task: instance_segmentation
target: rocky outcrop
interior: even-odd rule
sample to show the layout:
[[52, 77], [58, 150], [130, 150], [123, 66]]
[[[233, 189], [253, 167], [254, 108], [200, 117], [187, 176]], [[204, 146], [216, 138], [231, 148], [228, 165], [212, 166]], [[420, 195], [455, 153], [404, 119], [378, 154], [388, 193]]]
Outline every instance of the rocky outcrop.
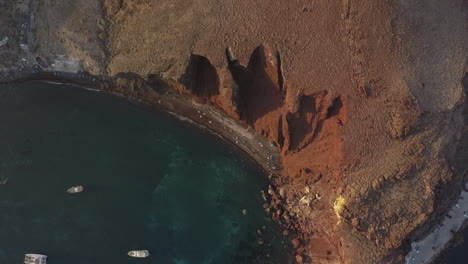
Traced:
[[[105, 0], [103, 9], [93, 13], [103, 20], [79, 22], [84, 11], [96, 6], [96, 1], [80, 0], [82, 7], [71, 7], [59, 14], [45, 10], [50, 1], [40, 1], [37, 30], [44, 33], [37, 40], [37, 54], [47, 62], [54, 53], [70, 53], [89, 71], [110, 73], [131, 72], [156, 85], [162, 82], [181, 93], [189, 95], [204, 107], [221, 109], [233, 118], [261, 134], [279, 150], [282, 167], [278, 176], [272, 175], [272, 185], [266, 198], [270, 204], [264, 206], [274, 219], [283, 223], [289, 235], [293, 236], [297, 262], [374, 264], [401, 262], [410, 242], [424, 235], [438, 220], [452, 202], [461, 182], [467, 140], [465, 94], [461, 81], [467, 70], [466, 5], [463, 0], [447, 1], [367, 1], [363, 0], [323, 1], [256, 1], [170, 0], [157, 2], [149, 0]], [[128, 94], [137, 93], [134, 82], [129, 83], [123, 78], [118, 85], [129, 86]], [[257, 143], [250, 139], [244, 139], [247, 147]], [[87, 33], [82, 28], [91, 26], [95, 29]], [[232, 54], [226, 58], [226, 48], [230, 48]]]
[[[298, 259], [306, 261], [316, 257], [336, 260], [340, 253], [335, 242], [339, 235], [335, 226], [337, 220], [335, 214], [329, 212], [328, 201], [335, 199], [334, 192], [322, 191], [339, 188], [341, 184], [338, 175], [329, 175], [328, 171], [340, 166], [342, 159], [342, 140], [340, 134], [341, 127], [346, 124], [346, 101], [340, 96], [333, 96], [330, 91], [325, 90], [310, 94], [302, 92], [296, 95], [289, 95], [295, 90], [289, 90], [288, 83], [283, 77], [279, 53], [275, 53], [268, 46], [262, 45], [255, 49], [250, 57], [248, 65], [244, 66], [228, 52], [228, 66], [233, 82], [231, 97], [218, 97], [219, 101], [214, 101], [210, 95], [204, 96], [204, 100], [217, 104], [217, 102], [232, 103], [231, 107], [236, 109], [240, 120], [263, 135], [276, 145], [282, 154], [285, 175], [289, 175], [292, 178], [278, 178], [275, 183], [276, 187], [269, 190], [272, 199], [271, 204], [267, 209], [273, 219], [283, 222], [290, 232], [300, 234], [296, 241], [301, 241], [296, 247]], [[199, 96], [193, 88], [188, 88], [194, 96]], [[218, 104], [219, 108], [225, 108], [224, 104]], [[316, 221], [320, 216], [323, 221]]]
[[220, 94], [220, 82], [219, 77], [215, 68], [211, 63], [208, 58], [198, 55], [192, 53], [186, 72], [182, 77], [180, 81], [182, 83], [188, 88], [193, 95], [200, 98], [204, 98], [208, 100]]
[[[340, 111], [343, 106], [343, 103], [340, 97], [338, 97], [331, 99], [326, 90], [317, 94], [307, 95], [303, 95], [300, 97], [298, 111], [286, 114], [286, 120], [288, 125], [287, 129], [288, 139], [288, 151], [299, 151], [314, 141], [323, 128], [323, 122], [327, 119], [340, 114]], [[343, 120], [337, 120], [338, 124], [343, 125]]]

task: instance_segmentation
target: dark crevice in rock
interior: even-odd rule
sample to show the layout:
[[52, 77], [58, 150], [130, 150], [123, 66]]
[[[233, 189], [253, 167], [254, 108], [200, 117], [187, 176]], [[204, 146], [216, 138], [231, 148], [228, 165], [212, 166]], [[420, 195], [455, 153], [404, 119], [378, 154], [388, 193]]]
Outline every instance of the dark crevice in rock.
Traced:
[[275, 58], [271, 59], [271, 54], [266, 51], [265, 47], [262, 45], [255, 49], [251, 56], [247, 67], [241, 65], [239, 61], [233, 58], [232, 54], [229, 48], [226, 51], [230, 71], [234, 80], [238, 87], [238, 113], [241, 119], [252, 125], [260, 118], [284, 105], [283, 94], [280, 90], [278, 82], [278, 71], [276, 63]]
[[220, 81], [215, 67], [211, 63], [208, 58], [200, 55], [192, 54], [190, 58], [190, 62], [184, 75], [181, 77], [180, 82], [186, 86], [190, 90], [193, 95], [200, 97], [208, 98], [212, 96], [219, 95], [220, 93], [219, 86], [220, 88]]
[[298, 112], [294, 113], [288, 113], [286, 117], [288, 123], [290, 140], [289, 150], [294, 150], [298, 149], [305, 138], [315, 129], [317, 120], [315, 98], [312, 96], [305, 96], [303, 95], [300, 100], [300, 104]]
[[342, 0], [342, 19], [349, 19], [350, 15], [351, 4], [351, 0]]
[[38, 65], [42, 68], [47, 68], [49, 67], [48, 63], [45, 62], [47, 61], [45, 61], [40, 57], [36, 57], [36, 61]]
[[236, 103], [237, 107], [237, 113], [241, 120], [249, 121], [248, 110], [247, 105], [245, 101], [246, 92], [244, 90], [249, 88], [253, 80], [253, 74], [249, 72], [247, 68], [241, 65], [240, 65], [239, 61], [231, 58], [229, 58], [229, 52], [228, 55], [228, 59], [233, 59], [229, 61], [229, 69], [232, 75], [234, 81], [237, 87], [235, 95], [233, 99]]
[[172, 86], [165, 80], [160, 76], [156, 74], [148, 74], [147, 77], [147, 81], [148, 83], [156, 92], [161, 93], [167, 93], [168, 89]]
[[[341, 97], [339, 96], [330, 101], [327, 90], [319, 93], [308, 95], [301, 95], [299, 102], [299, 106], [297, 111], [286, 115], [289, 133], [289, 146], [288, 150], [293, 151], [299, 151], [314, 141], [321, 132], [323, 127], [323, 123], [328, 119], [340, 115], [343, 104]], [[342, 124], [341, 120], [338, 119], [338, 122]]]
[[340, 111], [343, 106], [343, 103], [340, 96], [337, 96], [333, 101], [329, 108], [328, 106], [326, 118], [331, 118], [331, 117], [339, 115]]
[[280, 92], [284, 91], [284, 79], [281, 56], [279, 50], [276, 55], [278, 70], [278, 80], [279, 88]]
[[280, 149], [282, 149], [284, 145], [284, 141], [285, 139], [283, 133], [283, 116], [280, 116], [278, 124], [278, 142]]

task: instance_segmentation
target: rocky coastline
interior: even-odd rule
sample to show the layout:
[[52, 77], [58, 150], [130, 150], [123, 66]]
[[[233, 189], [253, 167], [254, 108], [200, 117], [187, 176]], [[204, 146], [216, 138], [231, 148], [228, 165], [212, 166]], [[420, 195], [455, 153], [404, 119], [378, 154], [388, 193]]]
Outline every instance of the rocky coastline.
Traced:
[[[145, 105], [168, 113], [183, 121], [188, 122], [223, 138], [244, 152], [264, 170], [266, 175], [271, 181], [268, 190], [261, 190], [261, 195], [265, 202], [264, 207], [265, 213], [275, 221], [279, 222], [284, 228], [283, 236], [291, 239], [291, 247], [295, 253], [295, 259], [297, 263], [312, 263], [312, 259], [308, 256], [306, 246], [309, 233], [304, 233], [301, 224], [305, 219], [300, 219], [301, 215], [296, 208], [298, 202], [286, 199], [286, 193], [289, 180], [282, 172], [281, 157], [275, 144], [241, 122], [233, 119], [221, 110], [212, 106], [195, 102], [191, 96], [179, 92], [167, 82], [159, 79], [150, 82], [134, 74], [120, 74], [116, 76], [97, 76], [87, 73], [62, 72], [54, 71], [44, 71], [37, 65], [17, 72], [0, 73], [0, 85], [5, 85], [11, 83], [46, 82], [74, 86], [94, 92], [102, 92], [112, 96], [116, 96]], [[300, 204], [305, 205], [310, 201], [300, 200]], [[315, 199], [320, 199], [317, 193], [313, 193]]]
[[71, 84], [93, 91], [119, 96], [157, 108], [211, 131], [237, 146], [258, 163], [270, 177], [271, 187], [263, 193], [266, 211], [274, 219], [282, 223], [295, 251], [297, 263], [332, 264], [404, 263], [413, 242], [421, 240], [433, 231], [457, 201], [459, 191], [468, 179], [460, 173], [468, 159], [468, 116], [466, 97], [468, 87], [466, 21], [468, 6], [461, 0], [451, 3], [435, 0], [421, 1], [318, 1], [313, 4], [303, 1], [271, 3], [267, 1], [239, 1], [169, 0], [156, 5], [154, 1], [80, 0], [71, 6], [66, 0], [0, 0], [3, 7], [0, 11], [0, 82], [44, 81]]
[[277, 150], [270, 142], [253, 130], [234, 120], [215, 107], [194, 102], [190, 96], [178, 92], [171, 88], [169, 83], [160, 80], [155, 85], [134, 74], [122, 74], [113, 77], [107, 76], [97, 76], [87, 73], [57, 72], [43, 71], [36, 69], [18, 72], [0, 73], [0, 84], [39, 81], [72, 85], [91, 91], [101, 92], [139, 102], [169, 113], [183, 120], [208, 130], [230, 142], [245, 152], [271, 177], [277, 176], [282, 169]]
[[[80, 73], [43, 71], [37, 64], [29, 69], [18, 72], [0, 73], [0, 84], [24, 82], [46, 82], [76, 86], [94, 92], [100, 92], [134, 101], [171, 114], [183, 121], [190, 123], [217, 135], [231, 143], [243, 151], [263, 169], [272, 183], [267, 190], [260, 192], [265, 202], [264, 207], [265, 211], [272, 219], [281, 223], [284, 228], [283, 236], [291, 238], [291, 248], [296, 252], [295, 259], [296, 263], [314, 263], [307, 253], [307, 240], [310, 234], [305, 232], [302, 226], [304, 219], [298, 210], [297, 205], [310, 206], [311, 200], [305, 196], [298, 202], [292, 201], [286, 197], [286, 191], [290, 192], [293, 190], [286, 190], [289, 180], [287, 176], [282, 175], [282, 169], [281, 158], [275, 145], [264, 137], [240, 122], [233, 119], [221, 110], [212, 106], [195, 102], [191, 96], [177, 91], [171, 84], [160, 79], [150, 82], [135, 74], [120, 74], [116, 76], [97, 76], [87, 73]], [[429, 264], [445, 251], [456, 232], [462, 232], [466, 226], [467, 213], [464, 217], [458, 216], [457, 228], [442, 223], [437, 226], [436, 230], [428, 233], [426, 237], [412, 244], [412, 249], [406, 257], [405, 264], [422, 263]], [[465, 205], [466, 194], [462, 191], [459, 201], [452, 209], [462, 212]], [[427, 242], [436, 233], [447, 232], [446, 237], [440, 241]], [[427, 251], [422, 259], [417, 259], [421, 250]], [[318, 193], [313, 193], [314, 199], [321, 199]], [[446, 217], [444, 222], [451, 221], [453, 216]], [[310, 190], [304, 189], [305, 194], [310, 194]], [[430, 250], [425, 247], [437, 248], [437, 250]], [[259, 243], [264, 243], [260, 238]]]

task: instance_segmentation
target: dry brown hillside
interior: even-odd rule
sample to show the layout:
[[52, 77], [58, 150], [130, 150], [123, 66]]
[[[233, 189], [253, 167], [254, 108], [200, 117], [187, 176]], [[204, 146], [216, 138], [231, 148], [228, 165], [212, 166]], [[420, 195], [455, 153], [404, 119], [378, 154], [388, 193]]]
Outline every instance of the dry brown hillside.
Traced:
[[[385, 1], [351, 0], [334, 1], [320, 0], [268, 1], [220, 0], [82, 0], [68, 4], [61, 0], [39, 0], [36, 53], [45, 58], [65, 54], [82, 63], [84, 69], [94, 73], [109, 73], [132, 72], [145, 77], [151, 74], [179, 84], [182, 92], [192, 94], [195, 100], [218, 107], [261, 133], [277, 146], [281, 154], [283, 169], [270, 193], [273, 198], [272, 217], [280, 221], [293, 232], [300, 231], [295, 243], [298, 262], [369, 264], [382, 263], [401, 263], [410, 241], [424, 233], [453, 200], [464, 179], [461, 174], [466, 157], [466, 100], [462, 80], [467, 73], [468, 35], [468, 5], [466, 1], [410, 0]], [[232, 52], [233, 58], [228, 59], [227, 48]]]

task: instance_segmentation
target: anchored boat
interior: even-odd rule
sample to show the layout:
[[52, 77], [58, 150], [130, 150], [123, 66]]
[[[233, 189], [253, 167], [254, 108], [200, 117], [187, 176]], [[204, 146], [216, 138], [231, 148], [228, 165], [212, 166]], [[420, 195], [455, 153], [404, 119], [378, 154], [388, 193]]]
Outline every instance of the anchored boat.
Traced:
[[46, 264], [47, 255], [37, 254], [25, 254], [24, 264]]
[[84, 189], [84, 187], [80, 185], [78, 186], [74, 186], [68, 189], [67, 192], [72, 194], [75, 193], [79, 193], [83, 191]]
[[129, 256], [139, 258], [145, 258], [149, 256], [150, 255], [148, 250], [131, 250], [133, 251], [129, 251], [128, 254]]
[[6, 184], [8, 181], [8, 177], [0, 177], [0, 184]]

